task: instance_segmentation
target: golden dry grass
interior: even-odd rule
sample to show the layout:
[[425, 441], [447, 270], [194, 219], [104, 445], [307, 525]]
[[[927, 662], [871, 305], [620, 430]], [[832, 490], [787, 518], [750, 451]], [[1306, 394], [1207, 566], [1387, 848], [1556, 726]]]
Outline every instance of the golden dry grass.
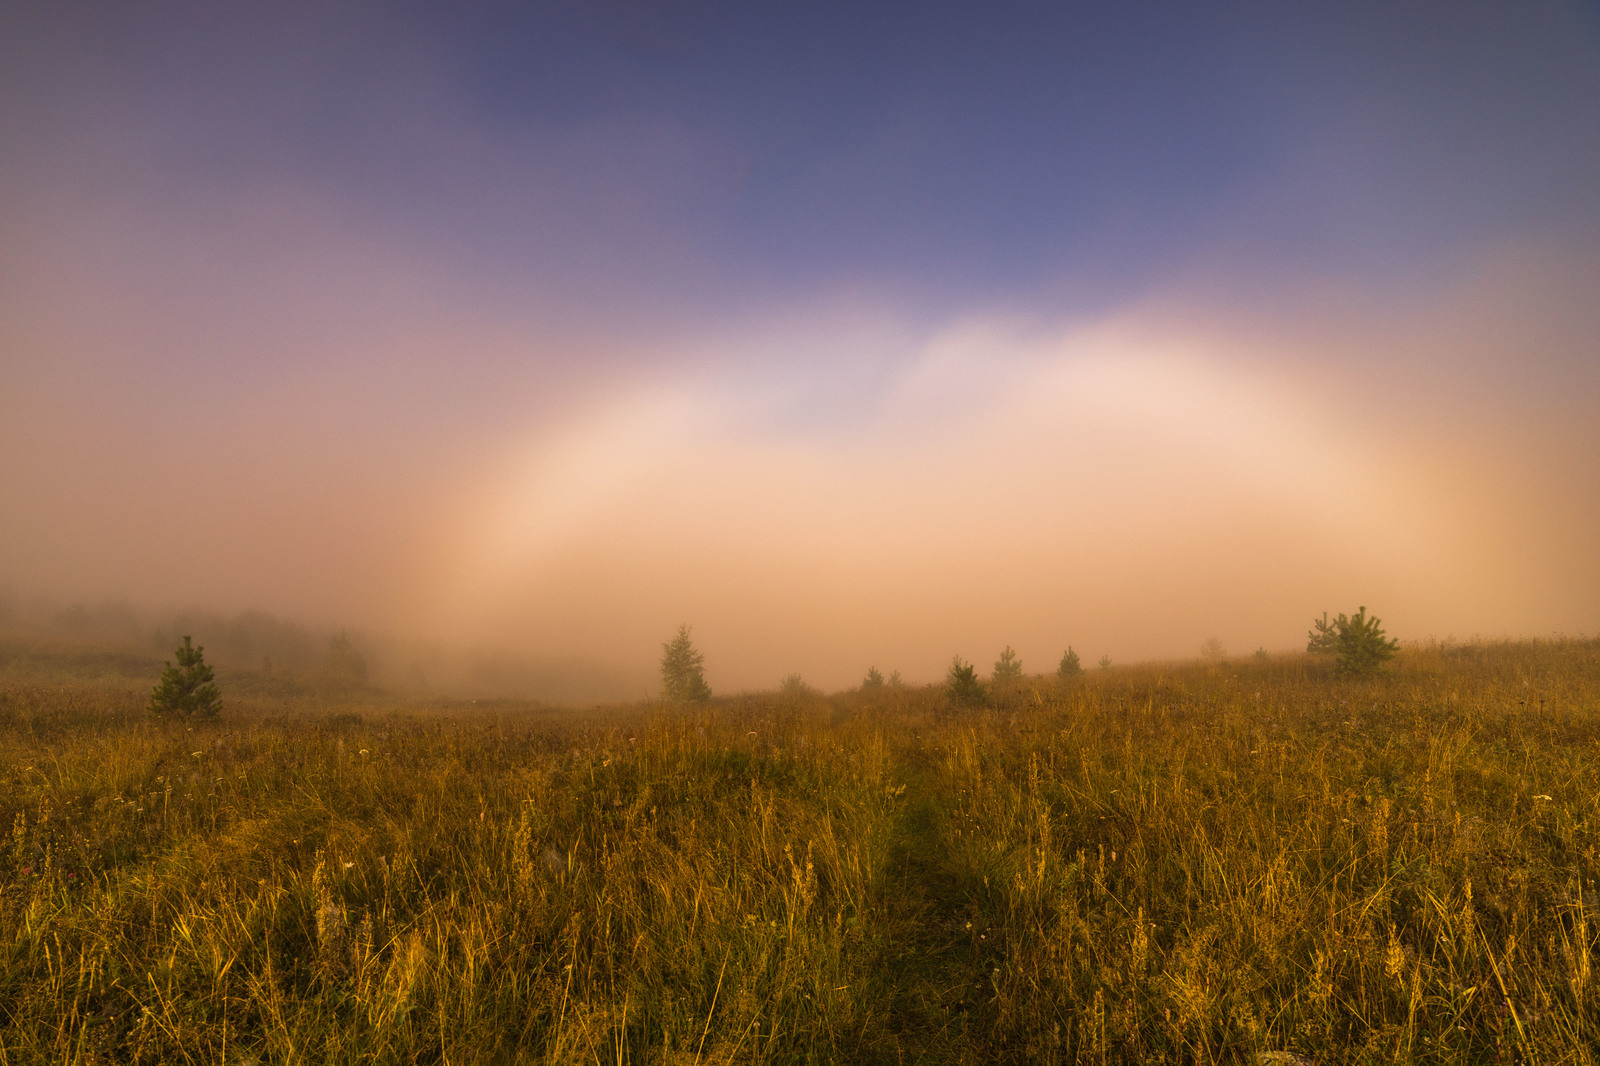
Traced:
[[153, 720], [129, 683], [0, 683], [0, 807], [11, 832], [0, 853], [0, 1063], [181, 1062], [1230, 1062], [1278, 1052], [1316, 1062], [1596, 1061], [1596, 833], [1600, 826], [1600, 642], [1409, 648], [1383, 677], [1340, 681], [1308, 659], [1105, 670], [1068, 683], [1028, 678], [1006, 687], [987, 710], [951, 710], [938, 690], [735, 698], [699, 708], [639, 706], [576, 714], [514, 705], [428, 706], [349, 691], [332, 702], [262, 693], [204, 724]]

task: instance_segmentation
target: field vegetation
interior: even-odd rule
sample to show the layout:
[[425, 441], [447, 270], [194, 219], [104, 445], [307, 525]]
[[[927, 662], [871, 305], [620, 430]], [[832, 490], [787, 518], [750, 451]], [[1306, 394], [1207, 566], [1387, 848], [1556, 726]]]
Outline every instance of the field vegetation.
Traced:
[[96, 666], [21, 658], [0, 674], [0, 1063], [1026, 1062], [1577, 1062], [1600, 1058], [1600, 978], [1595, 957], [1600, 795], [1600, 641], [1406, 647], [1375, 677], [1338, 677], [1330, 662], [1303, 654], [1017, 678], [969, 705], [933, 688], [878, 684], [827, 697], [801, 684], [781, 693], [572, 711], [520, 703], [450, 702], [220, 671], [224, 708], [215, 719], [152, 715], [146, 706], [160, 663], [143, 676], [114, 655]]

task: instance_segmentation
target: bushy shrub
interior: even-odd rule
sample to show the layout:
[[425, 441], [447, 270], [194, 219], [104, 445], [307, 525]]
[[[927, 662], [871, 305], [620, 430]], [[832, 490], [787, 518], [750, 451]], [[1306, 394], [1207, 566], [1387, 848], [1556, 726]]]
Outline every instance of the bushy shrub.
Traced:
[[215, 717], [221, 709], [220, 691], [214, 680], [214, 671], [203, 661], [203, 647], [192, 647], [191, 636], [185, 635], [181, 646], [175, 650], [176, 665], [169, 661], [149, 700], [149, 710], [156, 714], [170, 713], [185, 717]]
[[791, 699], [796, 699], [818, 695], [819, 691], [805, 681], [801, 674], [794, 672], [784, 678], [779, 687], [780, 694]]
[[986, 704], [989, 698], [988, 688], [977, 678], [975, 667], [956, 656], [953, 660], [947, 678], [946, 694], [952, 704], [963, 706], [980, 706]]
[[663, 644], [661, 667], [663, 686], [663, 697], [668, 700], [683, 702], [702, 702], [710, 699], [712, 694], [704, 679], [703, 666], [703, 654], [695, 648], [690, 637], [690, 626], [683, 624], [674, 639]]
[[1314, 619], [1308, 638], [1307, 652], [1336, 655], [1336, 673], [1342, 676], [1356, 676], [1374, 673], [1388, 660], [1392, 658], [1399, 644], [1398, 640], [1387, 638], [1378, 618], [1368, 618], [1363, 604], [1354, 616], [1339, 615], [1330, 621], [1325, 611], [1321, 619]]

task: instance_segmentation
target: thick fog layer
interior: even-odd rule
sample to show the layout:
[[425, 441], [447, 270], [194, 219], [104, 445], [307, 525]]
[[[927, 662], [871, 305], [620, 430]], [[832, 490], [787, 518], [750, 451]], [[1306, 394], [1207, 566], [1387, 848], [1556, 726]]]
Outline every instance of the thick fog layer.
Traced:
[[690, 623], [714, 689], [765, 688], [795, 670], [826, 688], [854, 684], [870, 665], [932, 680], [957, 653], [986, 667], [1007, 643], [1043, 672], [1071, 645], [1088, 661], [1191, 656], [1212, 636], [1237, 653], [1301, 646], [1311, 616], [1368, 605], [1403, 640], [1600, 630], [1600, 208], [1600, 50], [1592, 11], [1553, 3], [1502, 15], [1377, 8], [1338, 21], [1238, 11], [1213, 24], [1121, 22], [929, 16], [883, 42], [849, 10], [819, 9], [796, 24], [712, 7], [649, 20], [532, 7], [526, 26], [499, 8], [436, 23], [385, 9], [195, 20], [173, 7], [113, 16], [65, 7], [0, 15], [0, 570], [15, 621], [127, 600], [148, 643], [178, 611], [225, 621], [254, 610], [303, 628], [313, 657], [345, 626], [397, 677], [435, 655], [434, 680], [614, 697], [646, 687], [662, 641]]

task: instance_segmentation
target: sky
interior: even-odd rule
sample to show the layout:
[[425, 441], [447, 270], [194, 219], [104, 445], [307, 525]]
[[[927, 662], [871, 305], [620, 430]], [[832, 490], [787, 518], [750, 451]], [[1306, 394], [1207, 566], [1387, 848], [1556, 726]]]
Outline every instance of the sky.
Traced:
[[932, 681], [957, 654], [986, 668], [1007, 644], [1045, 673], [1070, 643], [1087, 662], [1193, 657], [1211, 636], [1238, 653], [1301, 647], [1311, 617], [1369, 606], [1401, 640], [1596, 634], [1600, 621], [1600, 10], [1591, 4], [802, 4], [564, 0], [548, 3], [0, 6], [0, 585], [20, 595], [279, 614], [318, 625], [648, 668], [680, 623], [690, 624], [716, 690], [768, 688], [793, 671], [828, 689], [855, 684], [869, 665]]

